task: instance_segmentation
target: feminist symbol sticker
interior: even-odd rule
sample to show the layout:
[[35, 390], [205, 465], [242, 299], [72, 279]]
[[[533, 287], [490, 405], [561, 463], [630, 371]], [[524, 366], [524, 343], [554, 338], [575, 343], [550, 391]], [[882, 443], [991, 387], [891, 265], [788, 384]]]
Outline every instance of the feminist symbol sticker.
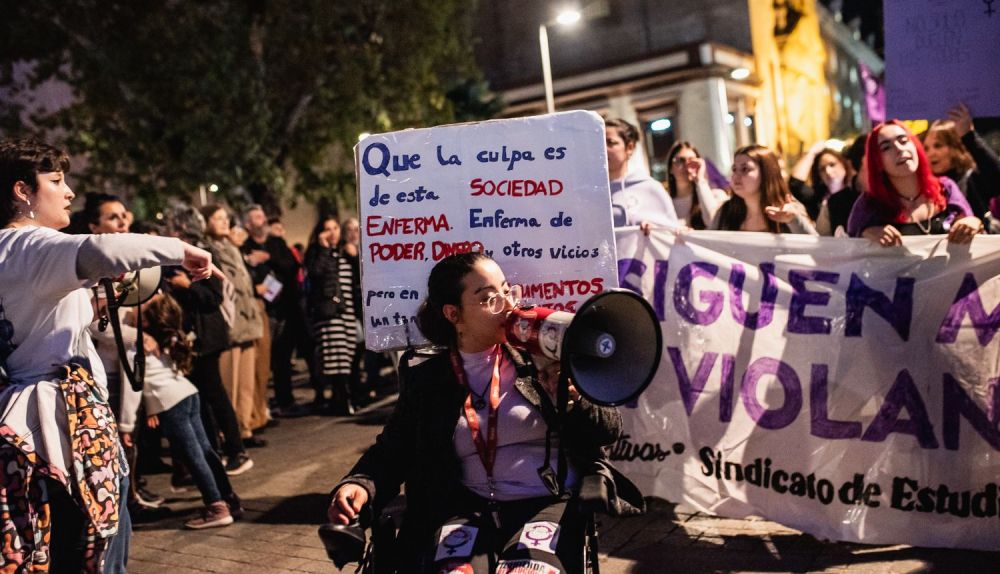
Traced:
[[442, 527], [440, 533], [438, 546], [435, 557], [435, 561], [453, 557], [464, 557], [471, 556], [473, 547], [479, 530], [476, 527], [459, 524], [450, 524]]
[[519, 548], [528, 549], [535, 549], [554, 554], [557, 546], [559, 533], [559, 524], [547, 521], [539, 521], [526, 523], [522, 530], [519, 542]]

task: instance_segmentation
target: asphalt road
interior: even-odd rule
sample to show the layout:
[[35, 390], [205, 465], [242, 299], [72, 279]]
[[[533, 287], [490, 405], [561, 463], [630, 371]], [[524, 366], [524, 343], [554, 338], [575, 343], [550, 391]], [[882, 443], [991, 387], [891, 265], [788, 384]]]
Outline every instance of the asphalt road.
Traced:
[[[161, 521], [136, 526], [130, 556], [129, 573], [297, 573], [302, 572], [331, 573], [337, 571], [327, 559], [315, 530], [324, 520], [328, 490], [346, 472], [377, 433], [391, 409], [391, 398], [353, 418], [311, 416], [285, 420], [264, 435], [270, 441], [269, 447], [251, 450], [255, 468], [232, 480], [236, 491], [243, 497], [247, 517], [231, 526], [203, 531], [184, 531], [182, 523], [194, 515], [201, 503], [195, 491], [172, 495], [167, 474], [149, 475], [150, 487], [167, 497], [172, 516]], [[603, 518], [600, 536], [602, 574], [704, 573], [713, 572], [833, 572], [837, 573], [1000, 572], [1000, 553], [912, 548], [907, 546], [874, 546], [825, 542], [766, 520], [737, 520], [714, 517], [662, 501], [652, 501], [650, 511], [644, 516], [618, 520]], [[308, 394], [297, 388], [301, 401]], [[353, 564], [343, 571], [354, 572]]]

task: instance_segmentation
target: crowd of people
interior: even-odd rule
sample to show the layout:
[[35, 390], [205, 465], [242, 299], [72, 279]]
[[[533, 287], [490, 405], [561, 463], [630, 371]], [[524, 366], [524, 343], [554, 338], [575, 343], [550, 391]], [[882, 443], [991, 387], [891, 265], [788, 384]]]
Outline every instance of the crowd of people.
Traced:
[[[228, 525], [243, 515], [242, 505], [228, 478], [253, 469], [248, 450], [268, 445], [260, 435], [280, 418], [312, 413], [346, 415], [371, 398], [382, 356], [365, 350], [360, 338], [359, 226], [356, 219], [325, 219], [306, 247], [287, 245], [280, 222], [266, 216], [260, 205], [251, 205], [238, 216], [224, 205], [174, 205], [161, 221], [137, 222], [123, 199], [106, 193], [87, 193], [80, 211], [70, 209], [75, 195], [65, 181], [70, 162], [64, 151], [33, 140], [0, 141], [0, 379], [0, 459], [5, 463], [0, 497], [26, 503], [0, 507], [0, 521], [5, 531], [0, 568], [44, 567], [51, 571], [125, 572], [131, 520], [155, 520], [167, 513], [163, 497], [147, 489], [143, 471], [163, 466], [161, 440], [168, 442], [174, 491], [197, 487], [205, 507], [184, 525], [195, 530]], [[161, 267], [161, 289], [138, 309], [109, 304], [107, 293], [96, 287], [99, 280], [150, 267]], [[294, 354], [309, 364], [308, 376], [316, 391], [313, 405], [297, 404], [291, 390]], [[146, 356], [144, 386], [133, 390], [129, 366], [139, 350]], [[128, 362], [123, 366], [118, 344], [108, 324], [115, 313]], [[273, 379], [276, 398], [268, 401], [268, 384]]]
[[935, 121], [918, 138], [905, 123], [892, 120], [876, 125], [868, 134], [862, 134], [842, 153], [820, 142], [810, 147], [787, 175], [776, 151], [760, 145], [743, 146], [734, 153], [732, 176], [728, 191], [710, 187], [704, 160], [689, 141], [676, 142], [668, 153], [668, 181], [662, 185], [648, 177], [629, 173], [629, 158], [637, 147], [639, 134], [635, 127], [620, 119], [606, 120], [606, 142], [615, 226], [637, 225], [647, 234], [652, 227], [862, 237], [884, 246], [900, 245], [902, 236], [944, 234], [954, 243], [968, 243], [978, 232], [1000, 233], [1000, 159], [975, 130], [970, 110], [961, 103], [950, 110], [947, 118]]
[[[362, 344], [358, 219], [320, 218], [306, 245], [288, 245], [280, 219], [253, 204], [238, 214], [224, 205], [174, 205], [160, 222], [136, 222], [122, 197], [88, 193], [81, 211], [70, 213], [74, 194], [65, 182], [70, 163], [64, 151], [29, 139], [0, 142], [0, 368], [0, 460], [5, 466], [0, 496], [29, 502], [0, 508], [5, 535], [1, 565], [44, 564], [91, 572], [124, 572], [131, 519], [159, 518], [165, 498], [147, 490], [142, 470], [160, 461], [161, 438], [170, 443], [173, 488], [197, 487], [205, 506], [186, 526], [193, 529], [226, 526], [244, 513], [229, 478], [253, 469], [249, 449], [267, 446], [261, 434], [279, 418], [309, 414], [349, 415], [371, 397], [381, 358]], [[434, 267], [417, 321], [423, 333], [447, 352], [419, 359], [408, 368], [420, 385], [409, 385], [383, 435], [333, 493], [329, 519], [342, 524], [354, 519], [365, 503], [407, 485], [412, 507], [424, 512], [403, 537], [403, 553], [419, 565], [446, 567], [452, 560], [434, 553], [455, 540], [434, 540], [434, 532], [486, 532], [469, 543], [471, 562], [528, 560], [510, 546], [528, 522], [568, 529], [551, 566], [575, 568], [583, 519], [565, 504], [565, 492], [578, 488], [582, 477], [606, 462], [600, 447], [613, 442], [620, 428], [618, 413], [571, 394], [569, 418], [561, 424], [550, 419], [556, 373], [506, 344], [502, 322], [520, 297], [496, 263], [481, 253], [448, 257]], [[861, 237], [884, 246], [901, 245], [903, 235], [945, 235], [954, 243], [969, 243], [978, 232], [1000, 233], [1000, 160], [975, 131], [969, 109], [958, 106], [917, 138], [903, 122], [883, 122], [841, 152], [817, 143], [786, 173], [776, 151], [754, 144], [735, 151], [731, 181], [725, 191], [709, 184], [707, 161], [689, 141], [677, 142], [668, 153], [668, 179], [664, 184], [629, 170], [629, 160], [638, 148], [639, 130], [621, 119], [606, 120], [606, 145], [614, 226], [739, 231]], [[112, 306], [96, 286], [99, 279], [160, 265], [163, 288], [138, 310]], [[134, 390], [104, 315], [115, 313], [130, 358], [140, 351], [147, 356], [144, 388]], [[292, 387], [294, 355], [306, 360], [314, 395], [313, 405], [297, 405]], [[551, 482], [550, 449], [563, 438], [571, 459], [565, 485]], [[480, 421], [522, 429], [484, 455]], [[461, 388], [440, 384], [454, 376]]]

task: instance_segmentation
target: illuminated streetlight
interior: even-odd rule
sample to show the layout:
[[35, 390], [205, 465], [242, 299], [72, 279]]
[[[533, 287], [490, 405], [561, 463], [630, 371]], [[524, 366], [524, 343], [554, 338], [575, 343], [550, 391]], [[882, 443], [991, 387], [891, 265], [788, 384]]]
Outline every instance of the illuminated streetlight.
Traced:
[[218, 185], [213, 183], [208, 186], [208, 191], [212, 193], [214, 193], [218, 192], [219, 188], [219, 186]]
[[556, 23], [566, 26], [574, 24], [578, 22], [582, 19], [582, 15], [578, 10], [572, 9], [568, 9], [559, 13], [556, 18]]
[[[543, 75], [543, 80], [546, 102], [547, 113], [554, 113], [554, 95], [552, 82], [551, 67], [547, 29], [546, 23], [539, 26], [539, 42], [542, 61]], [[582, 15], [578, 10], [572, 9], [567, 9], [560, 12], [553, 22], [558, 25], [565, 26], [573, 25], [582, 20]]]
[[735, 80], [743, 80], [749, 77], [751, 73], [749, 69], [744, 67], [734, 68], [730, 73], [730, 77]]

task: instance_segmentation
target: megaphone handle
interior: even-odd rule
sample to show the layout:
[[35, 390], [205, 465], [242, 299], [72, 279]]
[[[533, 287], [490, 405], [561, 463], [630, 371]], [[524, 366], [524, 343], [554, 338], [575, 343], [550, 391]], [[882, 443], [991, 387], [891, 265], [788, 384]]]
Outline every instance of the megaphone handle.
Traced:
[[114, 296], [113, 282], [109, 279], [105, 278], [100, 281], [105, 288], [107, 296], [107, 314], [110, 320], [118, 353], [120, 365], [133, 390], [137, 392], [142, 390], [145, 361], [144, 349], [142, 343], [141, 318], [137, 323], [137, 338], [135, 362], [135, 371], [130, 367], [128, 362], [118, 314], [120, 303]]

